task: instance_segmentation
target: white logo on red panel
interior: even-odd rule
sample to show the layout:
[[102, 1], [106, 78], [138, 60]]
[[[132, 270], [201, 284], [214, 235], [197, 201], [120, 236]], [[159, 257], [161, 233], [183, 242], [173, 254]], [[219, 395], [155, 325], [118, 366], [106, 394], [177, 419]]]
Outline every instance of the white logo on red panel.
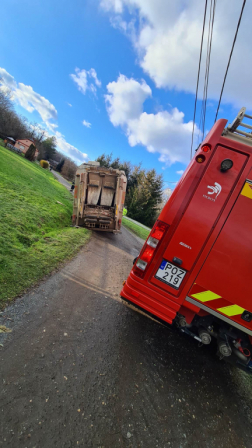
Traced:
[[192, 249], [190, 246], [182, 242], [179, 243], [179, 244], [189, 249]]
[[220, 193], [222, 189], [221, 185], [216, 182], [215, 181], [214, 186], [209, 186], [207, 187], [213, 191], [208, 191], [208, 194], [216, 194], [215, 199], [217, 198]]
[[215, 202], [215, 201], [219, 195], [221, 193], [222, 189], [221, 185], [215, 181], [214, 186], [209, 186], [208, 184], [207, 188], [211, 191], [206, 192], [209, 194], [207, 195], [213, 195], [210, 197], [206, 195], [203, 195], [203, 197], [212, 201]]

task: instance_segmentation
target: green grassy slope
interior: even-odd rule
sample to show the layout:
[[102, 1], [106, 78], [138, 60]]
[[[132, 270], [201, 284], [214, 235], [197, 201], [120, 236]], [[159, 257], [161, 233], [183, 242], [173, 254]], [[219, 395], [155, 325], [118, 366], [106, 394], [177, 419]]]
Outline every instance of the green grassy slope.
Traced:
[[123, 217], [122, 220], [122, 224], [139, 237], [145, 240], [146, 240], [149, 234], [151, 229], [150, 230], [146, 230], [146, 229], [128, 220]]
[[[62, 261], [72, 256], [80, 246], [84, 244], [88, 238], [90, 233], [85, 229], [71, 228], [72, 197], [69, 191], [56, 180], [50, 172], [41, 168], [38, 164], [32, 163], [16, 154], [0, 146], [0, 307], [5, 301], [14, 297], [49, 272]], [[56, 202], [60, 201], [63, 205]]]

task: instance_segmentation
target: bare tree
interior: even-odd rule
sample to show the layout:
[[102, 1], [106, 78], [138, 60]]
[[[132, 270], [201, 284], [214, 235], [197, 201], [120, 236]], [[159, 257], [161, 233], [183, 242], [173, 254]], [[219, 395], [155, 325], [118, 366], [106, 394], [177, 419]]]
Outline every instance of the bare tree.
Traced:
[[46, 135], [46, 130], [41, 127], [37, 122], [34, 122], [29, 125], [30, 134], [30, 138], [31, 138], [38, 144], [42, 142], [45, 139]]
[[[6, 136], [10, 136], [16, 139], [21, 138], [27, 137], [27, 134], [29, 134], [29, 127], [26, 118], [18, 115], [14, 110], [12, 101], [11, 100], [11, 92], [7, 89], [0, 87], [0, 132]], [[1, 79], [0, 82], [1, 85]]]
[[[4, 89], [0, 87], [0, 111], [11, 110], [13, 110], [13, 106], [11, 100], [11, 93], [9, 89]], [[0, 79], [0, 84], [1, 82], [1, 77]]]
[[76, 171], [77, 170], [77, 166], [73, 161], [68, 158], [65, 158], [65, 161], [61, 171], [61, 174], [67, 179], [71, 181], [74, 180]]

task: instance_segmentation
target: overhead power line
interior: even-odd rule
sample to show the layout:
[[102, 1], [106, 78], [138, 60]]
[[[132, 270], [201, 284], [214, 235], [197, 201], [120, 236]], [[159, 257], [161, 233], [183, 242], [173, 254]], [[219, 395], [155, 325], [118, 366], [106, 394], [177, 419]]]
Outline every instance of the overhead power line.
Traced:
[[208, 0], [205, 0], [205, 5], [203, 22], [202, 33], [200, 51], [199, 62], [198, 67], [198, 71], [196, 88], [195, 101], [194, 108], [193, 125], [192, 136], [191, 147], [191, 151], [190, 158], [192, 158], [192, 152], [194, 135], [195, 119], [196, 115], [197, 99], [198, 95], [198, 91], [200, 72], [201, 64], [202, 52], [204, 36], [205, 24], [207, 8]]
[[[209, 47], [210, 31], [212, 14], [212, 10], [213, 0], [211, 0], [209, 11], [209, 15], [208, 32], [207, 44], [206, 53], [205, 72], [204, 80], [203, 95], [202, 99], [200, 116], [199, 129], [202, 129], [203, 113], [205, 101], [206, 86], [207, 72], [209, 57]], [[199, 134], [198, 136], [198, 142], [199, 140]]]
[[226, 70], [222, 86], [221, 92], [217, 109], [215, 119], [215, 123], [218, 115], [219, 109], [221, 102], [223, 92], [226, 80], [227, 75], [229, 68], [233, 52], [240, 25], [244, 9], [246, 2], [246, 0], [244, 0], [243, 3], [236, 31], [233, 42]]
[[202, 132], [203, 138], [202, 138], [204, 141], [205, 130], [205, 126], [206, 108], [208, 92], [209, 72], [210, 68], [211, 52], [212, 45], [213, 27], [214, 23], [215, 15], [216, 0], [211, 0], [210, 10], [209, 25], [208, 35], [207, 52], [206, 61], [205, 80], [203, 97], [202, 106]]

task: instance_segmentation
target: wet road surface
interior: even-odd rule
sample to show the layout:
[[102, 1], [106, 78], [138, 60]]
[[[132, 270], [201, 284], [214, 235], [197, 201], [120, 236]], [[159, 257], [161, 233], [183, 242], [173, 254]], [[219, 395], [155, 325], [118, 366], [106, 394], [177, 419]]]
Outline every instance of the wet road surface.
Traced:
[[122, 305], [118, 299], [122, 282], [127, 276], [132, 265], [132, 259], [138, 254], [142, 243], [124, 228], [122, 235], [94, 233], [90, 241], [71, 262], [5, 310], [1, 315], [0, 323], [12, 327], [12, 333], [1, 335], [0, 360], [0, 446], [13, 448], [90, 447], [105, 448], [122, 447], [167, 448], [236, 448], [251, 447], [250, 400], [240, 380], [247, 380], [246, 374], [241, 373], [218, 360], [207, 347], [198, 348], [195, 341], [177, 333]]

